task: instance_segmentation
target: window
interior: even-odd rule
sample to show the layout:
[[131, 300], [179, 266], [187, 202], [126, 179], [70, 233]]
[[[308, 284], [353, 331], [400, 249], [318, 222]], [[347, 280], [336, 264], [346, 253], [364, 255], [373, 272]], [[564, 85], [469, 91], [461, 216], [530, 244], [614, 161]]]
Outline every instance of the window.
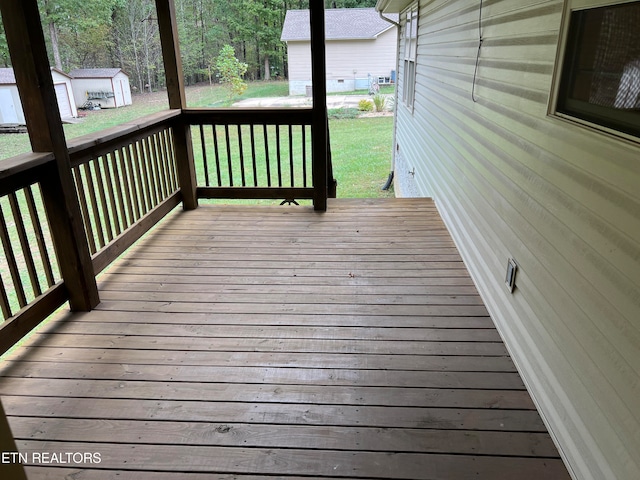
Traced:
[[404, 70], [403, 93], [403, 103], [411, 109], [414, 103], [415, 97], [416, 67], [417, 45], [418, 15], [417, 5], [408, 10], [405, 15], [404, 54]]
[[569, 14], [564, 55], [557, 98], [556, 113], [627, 134], [640, 137], [640, 1], [619, 2], [572, 0]]

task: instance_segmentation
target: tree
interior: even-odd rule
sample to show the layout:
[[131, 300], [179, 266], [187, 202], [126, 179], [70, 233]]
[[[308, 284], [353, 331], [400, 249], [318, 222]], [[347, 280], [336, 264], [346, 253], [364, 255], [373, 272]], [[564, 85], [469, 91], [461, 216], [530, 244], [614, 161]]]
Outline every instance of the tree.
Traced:
[[231, 45], [225, 44], [216, 60], [216, 68], [220, 75], [220, 81], [228, 89], [228, 99], [230, 100], [235, 96], [242, 95], [248, 86], [242, 77], [246, 73], [248, 66], [246, 63], [240, 62], [235, 56], [235, 50]]
[[0, 23], [0, 64], [4, 67], [8, 67], [10, 64], [10, 58], [6, 36], [4, 32], [4, 27]]
[[162, 69], [162, 59], [157, 19], [155, 15], [155, 5], [153, 0], [137, 0], [126, 3], [115, 11], [112, 32], [114, 48], [112, 64], [119, 66], [131, 75], [132, 83], [135, 89], [141, 92], [149, 91], [163, 83]]
[[112, 17], [115, 9], [127, 3], [126, 0], [93, 0], [89, 2], [85, 0], [39, 0], [40, 13], [44, 31], [49, 33], [49, 43], [53, 59], [53, 63], [58, 69], [77, 67], [102, 66], [107, 60], [108, 47], [112, 37]]

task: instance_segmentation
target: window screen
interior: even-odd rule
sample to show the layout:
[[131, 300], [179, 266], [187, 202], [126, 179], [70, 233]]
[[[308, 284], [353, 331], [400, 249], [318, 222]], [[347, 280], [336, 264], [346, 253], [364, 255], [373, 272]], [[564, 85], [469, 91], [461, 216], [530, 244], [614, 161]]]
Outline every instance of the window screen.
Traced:
[[568, 34], [558, 100], [557, 111], [600, 125], [640, 137], [640, 1], [618, 5], [579, 10], [571, 12]]

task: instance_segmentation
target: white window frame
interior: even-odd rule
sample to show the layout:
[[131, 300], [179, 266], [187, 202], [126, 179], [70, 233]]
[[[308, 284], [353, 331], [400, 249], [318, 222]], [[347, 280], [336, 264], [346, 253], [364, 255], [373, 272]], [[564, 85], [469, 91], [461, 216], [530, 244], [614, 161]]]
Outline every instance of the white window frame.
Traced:
[[403, 39], [404, 43], [403, 74], [403, 91], [402, 96], [404, 105], [413, 111], [415, 99], [416, 75], [417, 53], [418, 31], [418, 3], [416, 3], [403, 12], [404, 22], [404, 35]]
[[573, 12], [609, 6], [621, 5], [634, 2], [639, 0], [565, 0], [564, 5], [557, 52], [552, 82], [551, 93], [549, 98], [548, 115], [582, 126], [618, 137], [621, 137], [636, 143], [640, 141], [639, 137], [596, 123], [592, 122], [558, 110], [560, 91], [560, 87], [567, 49], [567, 45], [569, 33], [569, 23]]

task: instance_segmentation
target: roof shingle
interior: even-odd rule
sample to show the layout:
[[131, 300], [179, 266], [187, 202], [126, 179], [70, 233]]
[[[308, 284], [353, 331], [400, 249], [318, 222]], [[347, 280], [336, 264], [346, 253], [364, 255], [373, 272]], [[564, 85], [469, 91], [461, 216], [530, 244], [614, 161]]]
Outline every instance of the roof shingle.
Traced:
[[89, 69], [75, 69], [70, 72], [69, 75], [74, 78], [112, 78], [116, 76], [116, 75], [123, 70], [119, 68], [93, 68]]
[[13, 68], [0, 68], [0, 84], [14, 84], [17, 82], [16, 81], [14, 73]]
[[[342, 40], [373, 39], [394, 25], [382, 19], [374, 8], [351, 8], [347, 9], [325, 9], [325, 40]], [[299, 41], [310, 40], [309, 10], [288, 10], [286, 14], [281, 37], [281, 41]], [[398, 19], [390, 16], [394, 21]]]

